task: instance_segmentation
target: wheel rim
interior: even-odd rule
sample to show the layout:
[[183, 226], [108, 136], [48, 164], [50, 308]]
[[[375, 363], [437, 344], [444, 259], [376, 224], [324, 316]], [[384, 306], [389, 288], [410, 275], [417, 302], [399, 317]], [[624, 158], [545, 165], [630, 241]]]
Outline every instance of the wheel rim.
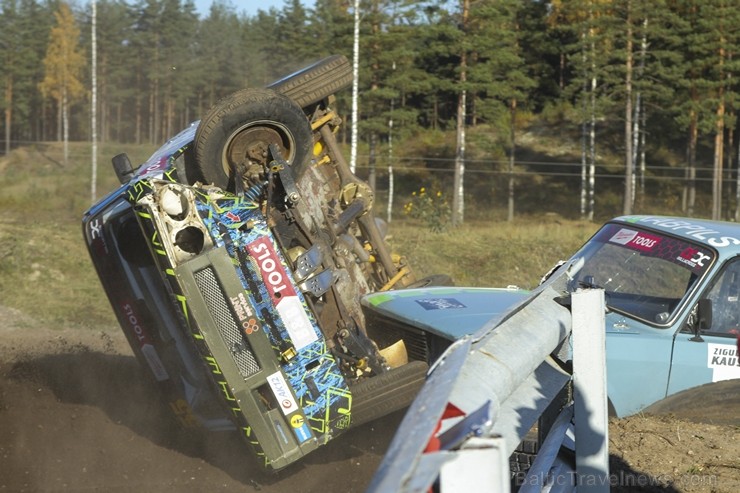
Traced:
[[223, 148], [222, 165], [224, 173], [229, 177], [236, 170], [249, 164], [259, 164], [266, 170], [270, 162], [269, 146], [273, 143], [277, 145], [283, 158], [288, 162], [292, 163], [295, 153], [296, 144], [292, 134], [285, 126], [272, 121], [258, 121], [246, 124], [240, 127], [231, 134]]

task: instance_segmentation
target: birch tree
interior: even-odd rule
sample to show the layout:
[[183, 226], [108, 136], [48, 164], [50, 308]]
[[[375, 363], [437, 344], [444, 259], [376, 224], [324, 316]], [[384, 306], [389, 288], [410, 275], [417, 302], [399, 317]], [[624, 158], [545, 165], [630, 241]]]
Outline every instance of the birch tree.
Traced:
[[459, 74], [459, 81], [456, 128], [456, 142], [453, 189], [452, 222], [453, 226], [462, 224], [464, 220], [464, 184], [465, 162], [466, 101], [467, 95], [467, 53], [465, 39], [468, 26], [470, 6], [470, 0], [462, 0], [461, 9], [461, 29], [463, 33], [463, 41], [460, 53]]

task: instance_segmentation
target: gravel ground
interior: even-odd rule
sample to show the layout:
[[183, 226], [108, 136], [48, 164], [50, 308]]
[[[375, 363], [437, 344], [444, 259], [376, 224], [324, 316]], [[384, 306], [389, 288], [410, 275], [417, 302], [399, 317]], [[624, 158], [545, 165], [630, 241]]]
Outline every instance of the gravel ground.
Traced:
[[[236, 438], [226, 435], [203, 437], [185, 436], [170, 426], [167, 412], [149, 386], [118, 328], [97, 331], [44, 327], [25, 314], [0, 306], [0, 469], [0, 492], [46, 492], [69, 491], [148, 492], [256, 491], [269, 492], [362, 492], [373, 476], [403, 415], [398, 413], [348, 432], [308, 456], [305, 460], [277, 474], [264, 474]], [[704, 394], [677, 399], [656, 415], [643, 414], [609, 422], [612, 491], [740, 492], [740, 380], [710, 387]]]

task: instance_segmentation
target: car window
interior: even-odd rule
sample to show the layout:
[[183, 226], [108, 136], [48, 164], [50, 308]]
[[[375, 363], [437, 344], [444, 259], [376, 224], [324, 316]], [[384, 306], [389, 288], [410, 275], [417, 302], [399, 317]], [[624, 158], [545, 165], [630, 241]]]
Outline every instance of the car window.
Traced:
[[615, 224], [608, 224], [593, 237], [577, 255], [584, 257], [584, 265], [577, 274], [574, 287], [596, 287], [605, 289], [607, 307], [657, 325], [666, 325], [670, 323], [687, 294], [697, 285], [697, 280], [706, 273], [714, 258], [714, 253], [705, 248], [674, 237]]
[[591, 259], [585, 266], [579, 277], [592, 276], [596, 279], [601, 279], [600, 287], [610, 292], [679, 299], [683, 296], [691, 280], [691, 272], [675, 264], [656, 257], [646, 256], [636, 251], [610, 244], [605, 244]]
[[706, 296], [712, 302], [712, 322], [709, 332], [736, 337], [740, 332], [740, 259], [734, 259], [727, 264], [712, 283]]

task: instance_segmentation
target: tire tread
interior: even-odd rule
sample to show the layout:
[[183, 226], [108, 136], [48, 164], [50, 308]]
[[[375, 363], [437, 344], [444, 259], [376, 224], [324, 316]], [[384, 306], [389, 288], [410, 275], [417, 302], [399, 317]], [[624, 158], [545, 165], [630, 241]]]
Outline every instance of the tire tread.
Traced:
[[271, 84], [266, 87], [293, 99], [298, 105], [304, 108], [318, 102], [350, 85], [353, 77], [351, 65], [344, 55], [334, 55], [323, 59], [304, 69]]
[[405, 365], [369, 379], [357, 385], [350, 387], [353, 399], [351, 421], [353, 427], [372, 421], [408, 406], [414, 399], [424, 383], [428, 367], [427, 363], [420, 361], [411, 361]]

